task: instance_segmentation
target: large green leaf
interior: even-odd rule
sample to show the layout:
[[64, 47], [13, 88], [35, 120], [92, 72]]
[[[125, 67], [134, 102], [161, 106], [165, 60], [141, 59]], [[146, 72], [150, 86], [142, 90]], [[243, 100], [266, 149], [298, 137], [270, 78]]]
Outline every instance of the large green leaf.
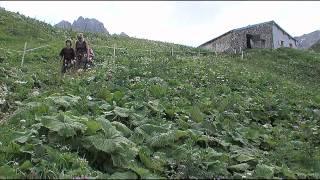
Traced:
[[139, 152], [139, 157], [142, 163], [148, 168], [154, 170], [161, 171], [159, 172], [163, 171], [164, 168], [162, 163], [160, 162], [162, 161], [155, 161], [153, 158], [152, 160], [150, 156], [142, 147]]
[[175, 140], [176, 140], [175, 132], [174, 131], [170, 131], [166, 133], [162, 133], [158, 135], [153, 136], [152, 138], [148, 140], [148, 142], [150, 145], [150, 146], [155, 148], [158, 147], [164, 147], [169, 145], [173, 145]]
[[296, 178], [296, 176], [294, 172], [287, 167], [285, 166], [283, 166], [283, 168], [282, 166], [280, 170], [281, 172], [285, 177], [285, 178], [294, 179]]
[[273, 177], [274, 172], [272, 167], [262, 164], [258, 164], [256, 167], [255, 172], [255, 176], [259, 178], [264, 178], [269, 179]]
[[230, 166], [227, 168], [230, 169], [232, 171], [240, 172], [244, 172], [246, 170], [250, 167], [247, 163], [240, 163], [242, 164], [238, 164]]
[[131, 111], [130, 110], [130, 109], [118, 107], [118, 106], [114, 108], [116, 109], [113, 110], [115, 114], [121, 117], [126, 118], [124, 117], [129, 117]]
[[104, 118], [104, 116], [102, 116], [96, 119], [96, 121], [100, 123], [102, 128], [103, 129], [105, 134], [107, 137], [111, 137], [115, 135], [120, 135], [121, 133], [112, 125], [110, 121]]
[[4, 165], [0, 167], [0, 178], [3, 179], [12, 179], [17, 178], [19, 177], [16, 172], [16, 170], [7, 165]]
[[108, 102], [112, 102], [113, 97], [113, 93], [111, 93], [108, 89], [104, 88], [99, 88], [99, 89], [96, 96], [99, 98], [106, 100]]
[[78, 103], [81, 98], [82, 97], [72, 95], [62, 96], [59, 95], [61, 94], [55, 94], [53, 95], [52, 95], [46, 98], [46, 99], [50, 100], [56, 105], [60, 107], [68, 108]]
[[147, 103], [144, 104], [147, 106], [150, 110], [151, 108], [151, 111], [156, 113], [160, 113], [164, 111], [164, 107], [160, 104], [159, 100], [153, 100], [155, 101], [150, 101]]
[[28, 169], [32, 168], [33, 164], [32, 166], [32, 163], [28, 160], [24, 162], [20, 165], [20, 169], [24, 170], [28, 170]]
[[220, 162], [219, 160], [215, 160], [217, 161], [209, 162], [206, 163], [208, 167], [208, 171], [211, 173], [214, 173], [216, 175], [220, 175], [220, 176], [229, 174], [229, 172], [227, 170], [227, 164], [223, 162]]
[[130, 169], [139, 175], [141, 179], [165, 179], [164, 177], [160, 177], [160, 176], [154, 173], [153, 173], [149, 170], [139, 166], [136, 164], [131, 163], [129, 166], [129, 170]]
[[[17, 138], [14, 138], [14, 141], [21, 143], [25, 143], [34, 137], [34, 135], [38, 134], [38, 132], [36, 130], [32, 129], [31, 130], [27, 129], [26, 131], [22, 132], [14, 131], [12, 135], [12, 138], [15, 137]], [[38, 140], [34, 138], [33, 140]]]
[[111, 124], [116, 127], [116, 129], [122, 133], [125, 137], [129, 137], [133, 132], [125, 125], [117, 121], [113, 121]]
[[104, 110], [108, 111], [112, 109], [112, 106], [108, 103], [107, 102], [101, 105], [100, 106], [99, 108], [103, 110]]
[[87, 126], [80, 121], [84, 121], [85, 119], [79, 117], [68, 115], [67, 115], [64, 113], [60, 113], [55, 116], [45, 116], [41, 118], [41, 122], [43, 125], [44, 126], [50, 130], [56, 132], [61, 136], [66, 137], [71, 137], [77, 134], [75, 133], [78, 131], [84, 133], [85, 129], [86, 131]]
[[123, 98], [125, 94], [124, 93], [120, 91], [117, 91], [113, 93], [113, 100], [117, 102], [118, 102]]
[[164, 96], [166, 94], [167, 90], [164, 86], [158, 85], [152, 85], [149, 87], [149, 91], [152, 96], [156, 98], [160, 98]]
[[93, 144], [93, 146], [99, 150], [103, 151], [107, 153], [113, 153], [119, 146], [120, 148], [120, 144], [116, 142], [121, 142], [123, 139], [124, 143], [126, 140], [122, 135], [121, 137], [121, 133], [118, 131], [116, 129], [107, 119], [102, 118], [98, 118], [97, 121], [98, 122], [100, 123], [104, 132], [103, 134], [98, 134], [90, 136], [89, 135], [86, 139]]
[[151, 135], [155, 133], [165, 133], [169, 130], [165, 128], [164, 127], [151, 124], [144, 124], [138, 127], [148, 134]]
[[[112, 153], [116, 151], [117, 147], [115, 141], [115, 139], [108, 139], [108, 137], [101, 135], [93, 135], [95, 136], [90, 136], [86, 138], [93, 144], [93, 146], [99, 150], [103, 151], [107, 153]], [[116, 138], [115, 136], [114, 138]]]
[[133, 172], [129, 171], [125, 172], [116, 172], [112, 174], [109, 178], [110, 179], [138, 179], [137, 175]]
[[86, 121], [85, 123], [87, 127], [86, 131], [87, 131], [88, 134], [95, 134], [98, 130], [102, 129], [102, 128], [101, 124], [94, 120], [88, 120], [90, 121]]
[[203, 121], [205, 117], [205, 116], [201, 111], [199, 108], [200, 107], [195, 106], [193, 107], [191, 107], [189, 111], [190, 115], [190, 116], [192, 119], [193, 120], [198, 123]]
[[135, 144], [122, 135], [122, 133], [117, 130], [108, 120], [101, 118], [97, 118], [98, 122], [101, 123], [104, 132], [102, 133], [86, 137], [85, 139], [93, 145], [96, 149], [104, 152], [110, 154], [113, 162], [113, 165], [119, 167], [126, 167], [130, 161], [134, 160], [134, 157], [137, 155], [138, 151]]
[[248, 155], [244, 154], [241, 154], [237, 156], [236, 159], [237, 161], [241, 163], [249, 161], [256, 159]]

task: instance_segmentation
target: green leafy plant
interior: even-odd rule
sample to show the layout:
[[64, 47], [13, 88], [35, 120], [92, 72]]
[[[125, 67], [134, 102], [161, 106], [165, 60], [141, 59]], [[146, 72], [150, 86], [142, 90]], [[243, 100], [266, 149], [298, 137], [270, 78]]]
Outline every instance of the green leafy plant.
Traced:
[[[169, 178], [173, 179], [236, 178], [311, 178], [316, 179], [320, 177], [319, 123], [320, 113], [319, 75], [320, 55], [314, 52], [283, 48], [274, 50], [262, 49], [245, 50], [244, 60], [236, 55], [185, 54], [177, 53], [173, 56], [169, 53], [172, 47], [177, 51], [194, 51], [199, 49], [180, 45], [141, 39], [85, 33], [90, 44], [97, 45], [94, 49], [96, 54], [96, 65], [93, 69], [75, 74], [70, 72], [61, 77], [59, 72], [61, 67], [57, 55], [63, 46], [65, 37], [76, 37], [76, 32], [57, 29], [45, 23], [14, 13], [0, 9], [0, 47], [21, 51], [26, 40], [30, 49], [50, 42], [50, 47], [25, 54], [25, 66], [21, 68], [21, 54], [5, 52], [0, 56], [0, 117], [1, 121], [0, 136], [0, 178], [43, 179], [51, 178], [150, 179]], [[113, 50], [97, 46], [110, 46], [114, 44], [128, 49], [117, 52], [117, 57], [113, 57]], [[160, 51], [149, 53], [133, 51], [129, 49], [150, 49]]]

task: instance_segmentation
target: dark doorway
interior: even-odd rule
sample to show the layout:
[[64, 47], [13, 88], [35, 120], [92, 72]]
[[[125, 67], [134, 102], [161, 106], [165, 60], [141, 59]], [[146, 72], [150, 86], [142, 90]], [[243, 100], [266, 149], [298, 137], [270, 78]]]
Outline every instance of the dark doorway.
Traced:
[[261, 39], [261, 48], [265, 48], [265, 40], [263, 39]]
[[246, 34], [247, 46], [248, 50], [249, 49], [253, 48], [251, 47], [251, 43], [252, 35], [248, 34]]

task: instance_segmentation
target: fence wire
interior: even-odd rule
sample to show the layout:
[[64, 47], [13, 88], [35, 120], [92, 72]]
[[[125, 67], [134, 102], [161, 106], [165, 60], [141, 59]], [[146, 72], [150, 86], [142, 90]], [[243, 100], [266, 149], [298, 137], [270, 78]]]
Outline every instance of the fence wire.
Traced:
[[[174, 56], [175, 54], [184, 53], [184, 55], [187, 55], [187, 53], [192, 54], [197, 54], [198, 56], [202, 54], [206, 54], [205, 55], [209, 54], [213, 54], [217, 56], [217, 54], [216, 52], [208, 51], [201, 51], [199, 48], [198, 51], [186, 50], [185, 51], [181, 50], [176, 50], [176, 52], [172, 46], [170, 50], [166, 50], [148, 49], [138, 49], [123, 47], [117, 47], [116, 43], [112, 46], [102, 45], [96, 45], [94, 44], [89, 47], [96, 48], [102, 48], [113, 49], [113, 56], [116, 57], [117, 51], [118, 50], [129, 52], [129, 51], [142, 52], [147, 52], [150, 56], [153, 52], [162, 53], [167, 53], [172, 55], [170, 56]], [[22, 67], [25, 55], [27, 52], [31, 52], [36, 50], [52, 46], [53, 45], [47, 44], [34, 48], [30, 49], [26, 49], [22, 50], [21, 51], [12, 49], [4, 48], [0, 48], [1, 49], [7, 52], [12, 53], [14, 52], [19, 53], [23, 53], [21, 65]], [[243, 59], [244, 54], [242, 50], [241, 53], [241, 59]]]

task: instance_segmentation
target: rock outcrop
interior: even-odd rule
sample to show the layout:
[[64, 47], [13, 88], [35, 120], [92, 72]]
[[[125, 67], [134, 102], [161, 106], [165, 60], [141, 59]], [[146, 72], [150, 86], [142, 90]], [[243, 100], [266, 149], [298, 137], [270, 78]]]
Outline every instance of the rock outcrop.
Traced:
[[298, 45], [299, 45], [298, 47], [302, 49], [309, 49], [309, 48], [320, 40], [320, 30], [319, 30], [306, 34], [294, 38], [298, 40]]
[[76, 31], [85, 32], [104, 33], [109, 35], [109, 33], [106, 28], [105, 28], [103, 23], [93, 18], [84, 18], [81, 16], [71, 24], [70, 22], [64, 20], [55, 25], [57, 27], [65, 29], [71, 29]]
[[121, 31], [120, 36], [125, 37], [129, 37], [129, 35], [125, 34], [127, 33], [122, 32]]
[[69, 22], [64, 20], [55, 25], [55, 27], [61, 28], [64, 29], [68, 29], [68, 30], [72, 28], [72, 24]]

